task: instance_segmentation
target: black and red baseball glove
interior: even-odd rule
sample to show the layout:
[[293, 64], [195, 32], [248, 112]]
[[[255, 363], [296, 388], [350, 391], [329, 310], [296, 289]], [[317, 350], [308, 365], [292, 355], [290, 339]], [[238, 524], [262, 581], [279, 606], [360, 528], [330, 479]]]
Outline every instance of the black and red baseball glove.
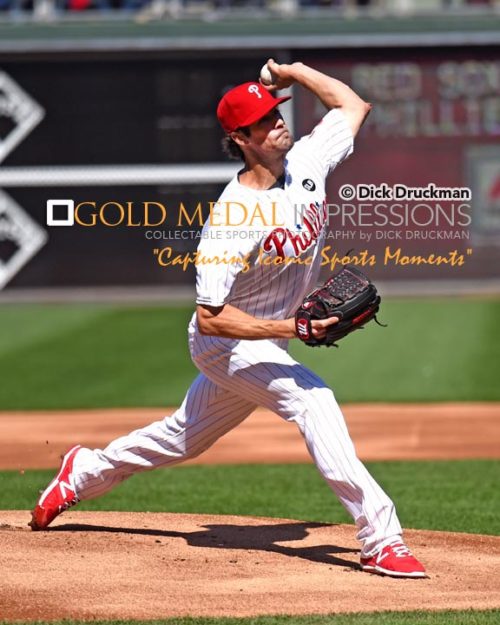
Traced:
[[[362, 328], [365, 324], [376, 317], [381, 300], [376, 288], [366, 276], [353, 265], [346, 265], [339, 273], [329, 278], [325, 284], [307, 295], [295, 315], [296, 332], [298, 337], [309, 346], [331, 346], [355, 330]], [[326, 336], [319, 340], [313, 336], [311, 322], [312, 320], [332, 318], [339, 317], [338, 323], [328, 326]]]

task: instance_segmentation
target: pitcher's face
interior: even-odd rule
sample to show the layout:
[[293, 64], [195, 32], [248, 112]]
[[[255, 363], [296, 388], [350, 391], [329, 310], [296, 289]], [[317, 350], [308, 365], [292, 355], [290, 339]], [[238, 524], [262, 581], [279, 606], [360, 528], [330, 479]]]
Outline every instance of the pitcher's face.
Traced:
[[293, 145], [294, 140], [278, 108], [274, 108], [270, 112], [248, 127], [250, 132], [249, 139], [251, 144], [255, 145], [257, 151], [287, 153]]

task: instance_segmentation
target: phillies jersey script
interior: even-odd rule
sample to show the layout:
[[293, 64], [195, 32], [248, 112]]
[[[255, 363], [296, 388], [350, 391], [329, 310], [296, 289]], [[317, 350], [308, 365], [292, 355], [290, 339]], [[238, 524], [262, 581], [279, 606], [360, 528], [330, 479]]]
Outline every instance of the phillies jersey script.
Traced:
[[[287, 339], [246, 340], [201, 334], [194, 314], [189, 327], [189, 345], [192, 358], [200, 372], [177, 411], [161, 420], [113, 441], [103, 450], [80, 449], [73, 460], [76, 491], [80, 499], [89, 499], [103, 494], [134, 473], [159, 467], [172, 466], [200, 454], [226, 433], [243, 421], [260, 405], [297, 426], [320, 473], [355, 521], [362, 546], [361, 557], [370, 558], [383, 547], [400, 539], [402, 531], [392, 501], [374, 480], [357, 457], [342, 414], [331, 389], [313, 372], [292, 358], [287, 350]], [[352, 152], [353, 138], [349, 125], [340, 109], [332, 109], [312, 133], [297, 142], [287, 155], [283, 186], [265, 190], [254, 190], [239, 184], [237, 177], [228, 184], [219, 201], [219, 208], [229, 202], [245, 206], [252, 215], [257, 203], [264, 219], [235, 227], [221, 224], [217, 217], [205, 225], [198, 251], [210, 261], [197, 266], [197, 304], [218, 307], [229, 304], [258, 318], [283, 319], [291, 317], [307, 291], [313, 287], [319, 273], [322, 244], [326, 228], [325, 181], [328, 174]], [[215, 259], [229, 258], [232, 262], [210, 262]]]

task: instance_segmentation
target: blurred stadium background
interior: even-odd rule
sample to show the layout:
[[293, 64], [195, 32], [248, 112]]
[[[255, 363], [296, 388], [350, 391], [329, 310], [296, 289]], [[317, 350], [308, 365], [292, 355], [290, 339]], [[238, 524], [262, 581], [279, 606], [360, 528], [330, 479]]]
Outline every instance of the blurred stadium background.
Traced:
[[[0, 0], [0, 302], [95, 296], [186, 297], [192, 293], [194, 270], [163, 269], [156, 263], [152, 249], [169, 245], [177, 252], [195, 249], [196, 239], [175, 239], [175, 233], [188, 228], [176, 226], [181, 201], [191, 215], [201, 201], [204, 215], [238, 165], [224, 158], [214, 108], [225, 88], [254, 78], [269, 55], [281, 62], [300, 60], [346, 81], [375, 106], [357, 142], [356, 156], [337, 171], [328, 188], [330, 202], [339, 203], [338, 188], [344, 183], [471, 186], [473, 200], [464, 208], [445, 202], [438, 216], [436, 207], [407, 205], [414, 218], [406, 226], [374, 225], [373, 213], [362, 222], [332, 220], [332, 248], [341, 255], [351, 249], [381, 253], [387, 244], [411, 254], [447, 253], [455, 249], [466, 256], [465, 266], [375, 266], [370, 272], [391, 293], [426, 291], [443, 294], [499, 291], [500, 229], [500, 2], [383, 0], [374, 1], [322, 0], [152, 0]], [[49, 227], [46, 222], [46, 204], [49, 199], [93, 202], [98, 209], [108, 202], [106, 218], [114, 224], [131, 201], [136, 220], [144, 201], [162, 203], [168, 216], [160, 227]], [[323, 113], [305, 91], [296, 88], [285, 115], [298, 136], [308, 131]], [[394, 230], [418, 232], [399, 242], [390, 238]], [[362, 232], [381, 237], [367, 245]], [[436, 239], [436, 232], [445, 230], [449, 239]], [[89, 206], [81, 213], [91, 220]]]

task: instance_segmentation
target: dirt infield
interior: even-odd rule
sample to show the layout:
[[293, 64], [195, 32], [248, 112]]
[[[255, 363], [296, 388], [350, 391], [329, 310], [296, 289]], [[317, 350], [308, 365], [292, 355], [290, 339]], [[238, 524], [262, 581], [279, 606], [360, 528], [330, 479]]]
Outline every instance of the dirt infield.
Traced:
[[[430, 577], [423, 580], [398, 580], [369, 575], [358, 570], [359, 550], [353, 526], [307, 523], [291, 520], [222, 516], [107, 512], [82, 512], [73, 509], [57, 519], [48, 532], [30, 532], [28, 511], [0, 511], [0, 571], [0, 616], [4, 619], [61, 619], [162, 618], [172, 616], [246, 616], [283, 613], [301, 614], [388, 610], [492, 608], [500, 606], [500, 589], [497, 575], [500, 552], [500, 537], [409, 530], [405, 538], [427, 567]], [[499, 404], [440, 404], [419, 406], [356, 405], [343, 408], [360, 456], [365, 459], [413, 459], [499, 457], [500, 411]], [[65, 413], [0, 413], [0, 439], [10, 443], [1, 447], [0, 467], [19, 470], [57, 466], [60, 453], [76, 442], [100, 448], [113, 438], [164, 416], [165, 410], [109, 410]], [[196, 463], [297, 462], [310, 460], [297, 429], [265, 411], [258, 411], [199, 458]]]
[[[472, 403], [442, 404], [359, 404], [343, 406], [343, 410], [359, 456], [365, 460], [392, 460], [500, 457], [500, 403]], [[113, 409], [107, 410], [56, 412], [0, 412], [0, 439], [9, 443], [0, 447], [0, 469], [52, 468], [58, 466], [60, 454], [76, 443], [91, 447], [102, 447], [115, 438], [162, 418], [174, 409]], [[306, 462], [311, 461], [297, 427], [285, 422], [269, 411], [257, 410], [243, 423], [220, 440], [210, 449], [192, 462], [198, 464], [225, 463]]]

